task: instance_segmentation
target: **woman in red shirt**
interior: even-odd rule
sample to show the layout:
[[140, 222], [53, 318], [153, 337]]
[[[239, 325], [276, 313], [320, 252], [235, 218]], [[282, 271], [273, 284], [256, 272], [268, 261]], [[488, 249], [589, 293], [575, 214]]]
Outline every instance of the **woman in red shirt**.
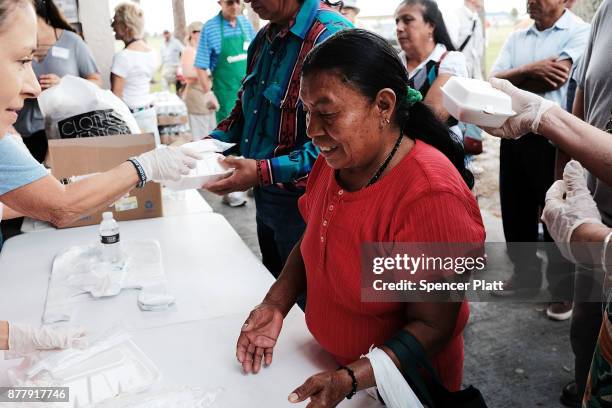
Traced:
[[[444, 385], [453, 392], [461, 386], [463, 359], [463, 331], [469, 316], [468, 303], [432, 302], [362, 302], [361, 297], [361, 247], [362, 243], [403, 242], [438, 242], [483, 243], [485, 234], [478, 206], [470, 190], [473, 178], [465, 168], [462, 148], [453, 141], [448, 130], [420, 100], [420, 94], [409, 87], [407, 73], [393, 48], [381, 37], [363, 30], [346, 30], [335, 35], [314, 49], [305, 60], [302, 71], [301, 99], [307, 114], [307, 133], [321, 153], [310, 174], [306, 193], [300, 200], [300, 210], [307, 223], [306, 232], [289, 257], [282, 273], [261, 304], [249, 316], [238, 340], [237, 356], [245, 372], [258, 372], [262, 363], [271, 364], [273, 348], [280, 332], [283, 319], [303, 291], [307, 289], [306, 321], [310, 331], [323, 348], [349, 369], [316, 374], [289, 396], [290, 402], [300, 402], [310, 397], [314, 407], [335, 405], [357, 388], [362, 389], [376, 385], [368, 358], [359, 359], [373, 345], [380, 347], [399, 365], [399, 359], [383, 344], [400, 330], [406, 330], [418, 340], [427, 352]], [[349, 371], [355, 374], [356, 387]]]

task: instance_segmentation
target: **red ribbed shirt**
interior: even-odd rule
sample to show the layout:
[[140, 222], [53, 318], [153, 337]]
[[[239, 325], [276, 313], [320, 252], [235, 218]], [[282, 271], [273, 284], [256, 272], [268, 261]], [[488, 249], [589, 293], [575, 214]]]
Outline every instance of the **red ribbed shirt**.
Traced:
[[[306, 320], [309, 330], [325, 350], [331, 353], [340, 364], [349, 364], [367, 353], [371, 345], [381, 345], [407, 324], [402, 303], [361, 303], [361, 268], [360, 247], [363, 242], [484, 242], [485, 233], [479, 209], [472, 194], [453, 165], [440, 151], [419, 140], [399, 164], [375, 184], [355, 192], [344, 191], [336, 182], [333, 171], [321, 156], [317, 160], [309, 177], [306, 194], [299, 201], [300, 212], [308, 224], [300, 247], [306, 268], [308, 293]], [[469, 317], [469, 305], [465, 302], [460, 309], [453, 338], [431, 361], [447, 388], [457, 391], [461, 384], [463, 364], [463, 330]]]

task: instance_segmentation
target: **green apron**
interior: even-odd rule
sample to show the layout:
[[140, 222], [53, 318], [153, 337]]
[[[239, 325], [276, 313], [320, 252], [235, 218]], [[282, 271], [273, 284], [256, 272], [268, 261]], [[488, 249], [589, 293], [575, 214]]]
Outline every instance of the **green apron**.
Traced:
[[235, 104], [237, 98], [237, 94], [247, 70], [247, 52], [249, 41], [239, 20], [236, 21], [243, 35], [226, 38], [224, 35], [224, 27], [225, 21], [220, 12], [219, 16], [221, 27], [221, 52], [217, 60], [216, 66], [213, 72], [213, 90], [220, 104], [220, 109], [216, 114], [217, 122], [220, 122], [230, 114]]

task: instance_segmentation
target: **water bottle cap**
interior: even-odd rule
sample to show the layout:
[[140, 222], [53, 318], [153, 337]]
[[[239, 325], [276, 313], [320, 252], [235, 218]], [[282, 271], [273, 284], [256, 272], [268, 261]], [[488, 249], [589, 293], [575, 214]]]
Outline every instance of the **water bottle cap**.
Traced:
[[112, 220], [113, 218], [113, 213], [111, 212], [105, 212], [101, 215], [103, 215], [103, 220]]

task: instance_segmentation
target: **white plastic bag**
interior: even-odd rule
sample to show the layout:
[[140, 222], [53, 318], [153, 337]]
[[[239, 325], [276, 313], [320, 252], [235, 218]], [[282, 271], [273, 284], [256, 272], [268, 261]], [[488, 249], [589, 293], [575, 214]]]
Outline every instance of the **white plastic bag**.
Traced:
[[90, 81], [77, 77], [68, 75], [63, 77], [59, 84], [41, 93], [38, 100], [44, 119], [48, 139], [112, 135], [121, 134], [139, 134], [140, 130], [133, 116], [125, 103], [110, 91], [101, 89]]

